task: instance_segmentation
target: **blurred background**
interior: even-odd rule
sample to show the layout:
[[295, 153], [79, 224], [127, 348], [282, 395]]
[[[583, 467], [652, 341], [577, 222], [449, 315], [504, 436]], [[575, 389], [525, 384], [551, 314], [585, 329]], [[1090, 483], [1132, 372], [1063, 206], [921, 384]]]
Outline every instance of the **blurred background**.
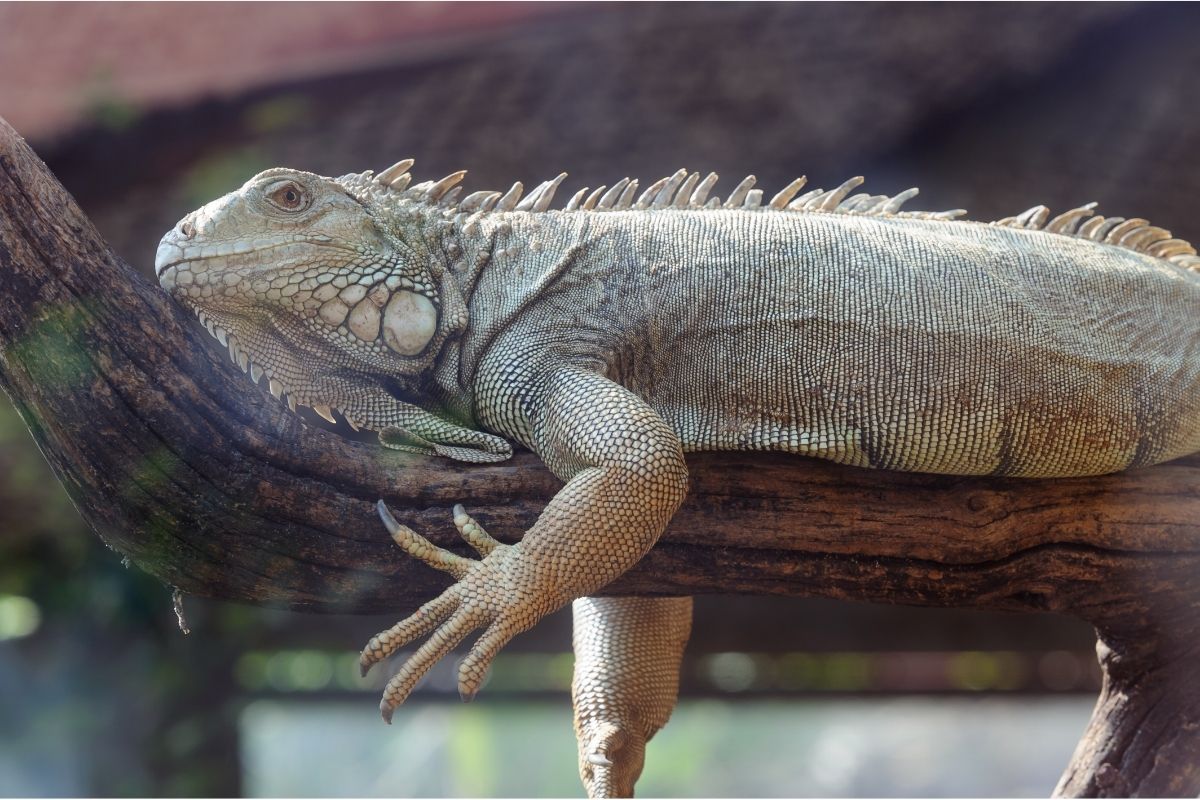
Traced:
[[[276, 164], [337, 176], [415, 156], [420, 177], [469, 167], [468, 192], [571, 172], [567, 193], [628, 175], [652, 179], [681, 167], [719, 171], [726, 190], [750, 172], [770, 191], [802, 173], [826, 189], [860, 173], [875, 194], [922, 186], [916, 208], [968, 208], [974, 218], [997, 219], [1043, 202], [1057, 212], [1096, 199], [1105, 213], [1145, 217], [1197, 242], [1200, 180], [1200, 7], [1183, 4], [779, 5], [437, 4], [38, 4], [0, 3], [0, 115], [26, 136], [122, 256], [149, 278], [158, 238], [185, 213]], [[0, 397], [0, 795], [350, 796], [579, 795], [569, 708], [569, 620], [560, 614], [514, 642], [499, 658], [487, 688], [470, 707], [457, 702], [451, 664], [442, 664], [386, 728], [375, 711], [383, 671], [358, 679], [356, 650], [392, 618], [318, 616], [185, 598], [190, 636], [178, 629], [168, 589], [106, 549], [78, 516], [6, 399]], [[646, 796], [1046, 796], [1088, 719], [1098, 683], [1091, 630], [1072, 618], [747, 597], [700, 598], [677, 717], [651, 745], [640, 791]]]

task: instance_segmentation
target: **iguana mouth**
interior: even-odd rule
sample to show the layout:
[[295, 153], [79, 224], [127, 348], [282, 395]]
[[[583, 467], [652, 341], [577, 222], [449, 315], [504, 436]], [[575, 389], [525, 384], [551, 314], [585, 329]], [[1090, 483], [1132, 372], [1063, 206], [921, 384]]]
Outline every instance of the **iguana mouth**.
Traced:
[[193, 254], [185, 254], [189, 250], [178, 243], [179, 235], [174, 230], [163, 237], [156, 252], [155, 271], [157, 277], [161, 278], [168, 269], [188, 263], [213, 259], [258, 254], [290, 246], [313, 245], [358, 254], [357, 249], [340, 244], [331, 237], [319, 234], [296, 234], [271, 240], [254, 240], [242, 243], [236, 242], [213, 244], [202, 246]]

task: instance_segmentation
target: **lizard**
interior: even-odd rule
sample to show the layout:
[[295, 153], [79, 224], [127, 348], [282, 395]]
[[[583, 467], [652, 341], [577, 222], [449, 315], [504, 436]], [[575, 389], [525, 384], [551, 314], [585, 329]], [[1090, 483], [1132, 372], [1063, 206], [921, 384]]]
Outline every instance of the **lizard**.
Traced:
[[676, 701], [680, 660], [691, 626], [691, 598], [593, 598], [654, 546], [688, 490], [685, 453], [704, 450], [782, 451], [860, 467], [951, 474], [1046, 478], [1100, 474], [1162, 462], [1200, 449], [1200, 260], [1191, 244], [1140, 218], [1102, 217], [1092, 202], [1053, 217], [1044, 205], [992, 223], [964, 219], [966, 211], [906, 211], [916, 188], [890, 196], [857, 192], [861, 176], [826, 191], [797, 178], [768, 198], [750, 175], [723, 198], [713, 193], [717, 175], [680, 170], [643, 188], [632, 179], [576, 192], [561, 209], [552, 205], [565, 173], [535, 187], [463, 193], [464, 170], [414, 184], [408, 158], [387, 169], [329, 177], [287, 168], [269, 169], [183, 218], [161, 241], [155, 258], [159, 283], [221, 341], [236, 364], [275, 397], [376, 434], [384, 447], [477, 463], [504, 460], [517, 444], [535, 452], [563, 484], [519, 543], [500, 544], [461, 505], [453, 508], [453, 524], [481, 556], [471, 560], [436, 546], [377, 507], [386, 527], [403, 551], [455, 577], [453, 586], [365, 645], [362, 670], [424, 638], [388, 682], [379, 708], [387, 721], [430, 667], [474, 632], [482, 631], [458, 666], [459, 693], [473, 698], [498, 650], [547, 614], [573, 602], [576, 665], [572, 687], [581, 778], [590, 796], [630, 796], [643, 767], [645, 744], [666, 722]]

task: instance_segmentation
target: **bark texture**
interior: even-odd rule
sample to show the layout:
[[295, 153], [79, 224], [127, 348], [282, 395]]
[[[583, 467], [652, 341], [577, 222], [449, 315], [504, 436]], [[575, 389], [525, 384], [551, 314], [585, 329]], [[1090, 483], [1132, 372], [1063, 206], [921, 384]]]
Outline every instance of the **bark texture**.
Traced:
[[[322, 611], [407, 612], [446, 586], [445, 576], [399, 554], [374, 515], [373, 503], [383, 497], [400, 519], [439, 543], [465, 553], [454, 532], [449, 507], [460, 501], [499, 539], [517, 539], [559, 485], [528, 452], [500, 465], [470, 466], [392, 452], [346, 436], [313, 418], [303, 422], [247, 379], [189, 315], [120, 260], [24, 141], [0, 119], [0, 381], [81, 511], [108, 544], [160, 579], [191, 594]], [[1200, 688], [1191, 680], [1200, 640], [1200, 456], [1109, 477], [1049, 481], [965, 478], [860, 470], [798, 457], [722, 453], [691, 456], [692, 492], [658, 547], [609, 589], [612, 594], [775, 593], [910, 604], [1071, 613], [1096, 625], [1106, 682], [1091, 723], [1057, 789], [1064, 796], [1195, 796], [1200, 790]]]

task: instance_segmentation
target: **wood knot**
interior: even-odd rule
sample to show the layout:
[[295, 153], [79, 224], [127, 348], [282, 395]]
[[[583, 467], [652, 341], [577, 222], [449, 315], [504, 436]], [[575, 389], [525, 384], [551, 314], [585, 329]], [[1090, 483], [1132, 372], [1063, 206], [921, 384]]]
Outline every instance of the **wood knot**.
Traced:
[[967, 507], [971, 512], [978, 513], [985, 511], [989, 504], [986, 496], [982, 494], [973, 494], [968, 497], [966, 503]]
[[1098, 770], [1096, 776], [1096, 781], [1098, 786], [1103, 789], [1108, 789], [1117, 785], [1120, 780], [1120, 773], [1118, 769], [1110, 763], [1105, 763]]

